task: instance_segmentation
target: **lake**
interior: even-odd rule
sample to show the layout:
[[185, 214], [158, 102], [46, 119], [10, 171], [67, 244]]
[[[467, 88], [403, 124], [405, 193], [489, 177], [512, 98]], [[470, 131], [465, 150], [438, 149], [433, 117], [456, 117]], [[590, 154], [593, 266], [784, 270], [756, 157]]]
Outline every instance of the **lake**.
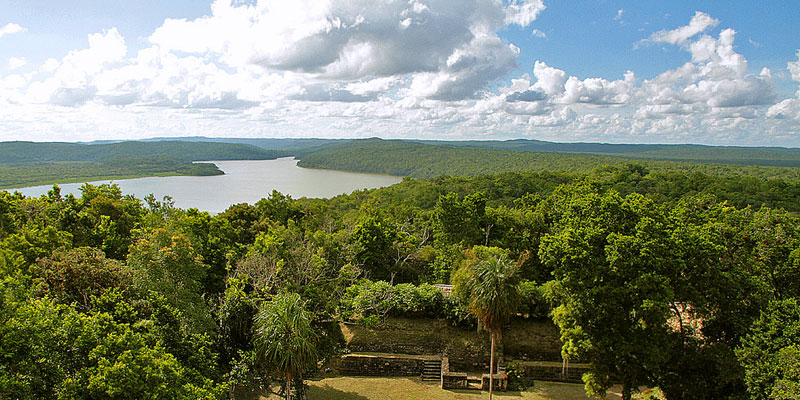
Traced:
[[[296, 165], [298, 160], [288, 157], [273, 160], [241, 161], [207, 161], [214, 163], [225, 175], [199, 177], [195, 176], [154, 177], [108, 181], [89, 182], [95, 185], [112, 182], [118, 185], [124, 194], [131, 194], [141, 199], [152, 192], [159, 201], [165, 195], [171, 196], [177, 208], [195, 208], [216, 214], [223, 211], [233, 204], [242, 203], [252, 204], [270, 194], [274, 190], [294, 197], [328, 198], [362, 189], [385, 187], [402, 181], [402, 177], [330, 170], [301, 168]], [[6, 190], [12, 192], [16, 190], [27, 196], [39, 196], [51, 189], [53, 185], [45, 185]], [[81, 183], [59, 184], [63, 196], [70, 192], [79, 197]]]

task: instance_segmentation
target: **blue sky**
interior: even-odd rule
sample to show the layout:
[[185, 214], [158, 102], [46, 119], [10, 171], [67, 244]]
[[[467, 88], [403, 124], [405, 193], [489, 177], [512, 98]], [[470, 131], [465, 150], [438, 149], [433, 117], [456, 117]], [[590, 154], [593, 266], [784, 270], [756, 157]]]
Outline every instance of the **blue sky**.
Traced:
[[377, 7], [373, 1], [184, 1], [7, 1], [0, 2], [0, 140], [68, 141], [196, 135], [238, 137], [362, 137], [464, 139], [527, 138], [560, 141], [800, 146], [800, 36], [800, 1], [749, 2], [673, 1], [668, 2], [507, 0], [387, 0]]

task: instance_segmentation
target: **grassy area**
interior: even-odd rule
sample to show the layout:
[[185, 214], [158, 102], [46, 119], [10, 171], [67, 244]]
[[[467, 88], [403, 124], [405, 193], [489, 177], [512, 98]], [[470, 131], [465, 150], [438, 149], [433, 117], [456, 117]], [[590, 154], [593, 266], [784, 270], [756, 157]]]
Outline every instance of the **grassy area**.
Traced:
[[[436, 382], [422, 382], [419, 378], [381, 377], [337, 377], [309, 381], [309, 399], [314, 400], [415, 400], [419, 399], [438, 400], [462, 399], [464, 400], [488, 398], [488, 392], [461, 390], [442, 390]], [[536, 386], [522, 392], [496, 392], [494, 397], [500, 400], [504, 399], [529, 400], [582, 400], [587, 399], [582, 384], [576, 384], [546, 382], [536, 382]], [[615, 386], [605, 399], [620, 399], [619, 388]], [[281, 398], [274, 394], [260, 397], [261, 400], [276, 400]]]

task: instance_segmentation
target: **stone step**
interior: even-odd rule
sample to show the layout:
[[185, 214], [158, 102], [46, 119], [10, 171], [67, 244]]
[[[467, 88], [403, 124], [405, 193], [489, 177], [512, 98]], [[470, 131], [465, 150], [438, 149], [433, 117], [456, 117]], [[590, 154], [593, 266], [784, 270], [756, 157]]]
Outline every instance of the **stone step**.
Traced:
[[437, 381], [441, 379], [441, 360], [426, 360], [423, 363], [422, 381]]

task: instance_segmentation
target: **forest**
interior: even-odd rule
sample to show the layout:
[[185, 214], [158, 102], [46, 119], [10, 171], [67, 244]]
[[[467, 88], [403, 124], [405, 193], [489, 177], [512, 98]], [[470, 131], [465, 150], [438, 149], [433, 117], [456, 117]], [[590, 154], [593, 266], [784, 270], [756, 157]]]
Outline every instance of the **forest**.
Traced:
[[734, 179], [741, 176], [799, 181], [800, 150], [785, 148], [755, 147], [718, 147], [694, 145], [660, 145], [581, 143], [557, 143], [523, 139], [503, 141], [433, 141], [366, 139], [286, 139], [181, 137], [177, 138], [158, 138], [139, 141], [75, 143], [0, 142], [0, 188], [16, 188], [28, 186], [155, 176], [188, 175], [199, 176], [224, 174], [212, 164], [198, 165], [193, 161], [226, 160], [261, 160], [292, 156], [301, 159], [298, 166], [427, 178], [444, 175], [471, 176], [511, 172], [562, 171], [574, 173], [586, 173], [602, 165], [642, 164], [655, 171], [670, 172], [697, 172]]
[[69, 143], [0, 142], [0, 188], [17, 188], [25, 186], [153, 176], [185, 175], [202, 176], [224, 174], [214, 164], [194, 164], [193, 161], [219, 160], [262, 160], [288, 156], [288, 152], [277, 150], [268, 150], [245, 144], [175, 141], [137, 142], [126, 142], [91, 144]]
[[[489, 142], [482, 146], [475, 142], [466, 142], [470, 145], [445, 142], [434, 144], [398, 140], [363, 139], [342, 143], [335, 143], [298, 151], [299, 167], [321, 168], [427, 178], [443, 175], [460, 176], [472, 176], [510, 172], [561, 171], [584, 173], [603, 165], [621, 165], [633, 163], [645, 165], [650, 169], [661, 171], [696, 172], [721, 176], [750, 176], [760, 178], [777, 178], [800, 180], [800, 172], [797, 168], [776, 166], [772, 164], [800, 162], [800, 153], [786, 152], [751, 151], [738, 148], [734, 152], [737, 158], [727, 161], [725, 148], [720, 148], [718, 158], [712, 158], [706, 148], [696, 154], [691, 154], [692, 147], [685, 145], [670, 150], [671, 157], [682, 161], [662, 159], [664, 152], [658, 157], [647, 152], [648, 145], [635, 145], [644, 152], [619, 153], [613, 156], [609, 154], [575, 153], [552, 151], [531, 151], [523, 149], [494, 148], [501, 142]], [[773, 154], [776, 159], [760, 160], [764, 153]]]
[[[374, 327], [389, 315], [436, 317], [473, 331], [478, 321], [495, 336], [511, 317], [552, 320], [560, 330], [563, 356], [588, 363], [591, 371], [582, 377], [588, 394], [602, 394], [613, 384], [622, 384], [626, 400], [640, 387], [658, 387], [666, 399], [787, 399], [800, 397], [800, 232], [797, 182], [783, 178], [721, 176], [705, 171], [651, 170], [651, 164], [614, 163], [572, 172], [532, 171], [470, 177], [409, 178], [388, 188], [360, 191], [330, 199], [294, 199], [277, 192], [253, 204], [237, 204], [218, 214], [175, 208], [169, 198], [134, 198], [113, 185], [83, 185], [80, 196], [62, 195], [57, 186], [38, 199], [0, 191], [0, 398], [41, 399], [239, 399], [251, 389], [285, 381], [302, 397], [304, 378], [314, 375], [322, 363], [346, 351], [339, 324], [343, 320]], [[454, 296], [442, 296], [435, 283], [454, 283]], [[482, 299], [500, 297], [501, 303], [484, 303]]]

